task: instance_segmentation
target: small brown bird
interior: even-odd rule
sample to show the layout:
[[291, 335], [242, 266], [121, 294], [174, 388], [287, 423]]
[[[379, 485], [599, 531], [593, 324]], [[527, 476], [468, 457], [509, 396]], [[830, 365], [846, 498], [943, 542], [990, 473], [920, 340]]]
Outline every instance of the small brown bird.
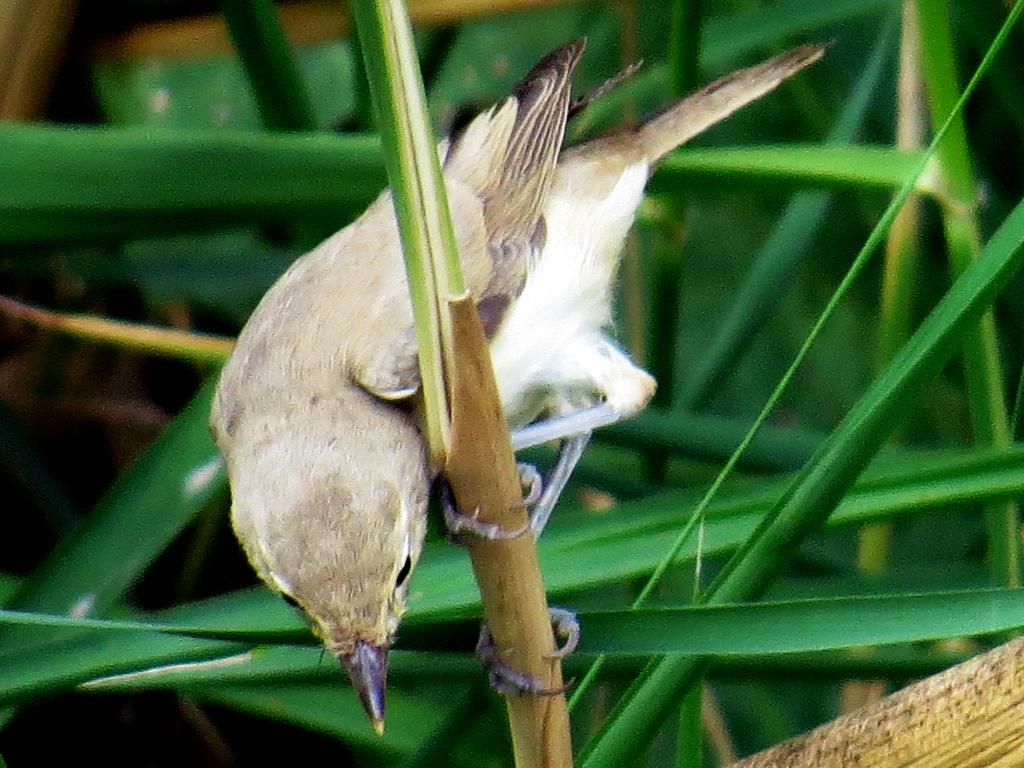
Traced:
[[[358, 219], [299, 260], [270, 289], [248, 321], [221, 376], [211, 412], [211, 428], [227, 462], [233, 498], [232, 517], [235, 532], [260, 578], [303, 610], [317, 635], [345, 666], [376, 730], [383, 731], [387, 654], [404, 610], [409, 580], [423, 545], [430, 478], [423, 439], [407, 403], [419, 387], [417, 349], [397, 226], [388, 190]], [[510, 426], [523, 426], [543, 417], [568, 417], [547, 436], [563, 437], [639, 411], [653, 394], [655, 383], [603, 332], [610, 322], [610, 294], [622, 246], [654, 165], [668, 152], [821, 57], [822, 48], [808, 45], [716, 81], [634, 129], [561, 151], [570, 100], [570, 77], [585, 44], [577, 40], [545, 57], [506, 99], [475, 118], [462, 132], [441, 143], [445, 181], [465, 277], [489, 337], [497, 384]], [[589, 407], [594, 416], [573, 421], [572, 413]]]

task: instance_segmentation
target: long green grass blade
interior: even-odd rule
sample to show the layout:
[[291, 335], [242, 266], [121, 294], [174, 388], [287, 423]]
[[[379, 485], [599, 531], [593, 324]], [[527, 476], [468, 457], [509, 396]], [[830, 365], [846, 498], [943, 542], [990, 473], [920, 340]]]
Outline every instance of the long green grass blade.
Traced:
[[[256, 649], [243, 660], [227, 657], [218, 662], [174, 665], [90, 680], [81, 687], [91, 691], [127, 692], [141, 690], [197, 689], [224, 684], [263, 684], [271, 688], [279, 681], [323, 683], [340, 686], [345, 684], [344, 672], [334, 666], [323, 664], [318, 650], [311, 647], [269, 646]], [[898, 679], [921, 677], [940, 671], [969, 657], [964, 651], [894, 645], [878, 647], [876, 655], [867, 657], [840, 651], [827, 651], [766, 655], [724, 655], [713, 659], [710, 674], [711, 678], [842, 680], [886, 677]], [[396, 650], [388, 676], [401, 686], [405, 682], [434, 682], [479, 680], [479, 663], [470, 654]], [[614, 674], [635, 674], [642, 667], [643, 657], [627, 655], [609, 657], [607, 669]], [[591, 659], [581, 655], [566, 660], [567, 672], [577, 675]]]
[[582, 614], [586, 631], [580, 647], [582, 652], [631, 654], [644, 653], [673, 653], [699, 655], [766, 654], [818, 651], [873, 645], [919, 642], [1001, 632], [1024, 626], [1024, 596], [1018, 590], [976, 590], [968, 592], [840, 598], [699, 608], [659, 609]]
[[[936, 175], [941, 178], [944, 191], [942, 213], [950, 262], [955, 274], [962, 273], [978, 255], [980, 244], [976, 207], [980, 194], [974, 181], [963, 115], [951, 110], [960, 96], [956, 78], [949, 3], [935, 1], [918, 3], [921, 38], [922, 67], [933, 121], [937, 123], [947, 114], [954, 115], [949, 130], [938, 146]], [[968, 330], [962, 342], [967, 393], [975, 439], [985, 444], [1005, 445], [1011, 442], [999, 346], [993, 315], [989, 313], [982, 317], [976, 327]], [[1021, 586], [1022, 579], [1022, 556], [1019, 538], [1017, 505], [1011, 502], [986, 511], [989, 529], [989, 549], [993, 570], [1006, 586]]]
[[[683, 653], [691, 655], [762, 654], [820, 651], [861, 646], [919, 642], [1004, 632], [1024, 626], [1024, 595], [1019, 590], [985, 589], [925, 594], [879, 595], [669, 608], [642, 608], [580, 612], [580, 621], [588, 630], [580, 642], [580, 652], [619, 654]], [[0, 621], [9, 624], [61, 627], [72, 626], [124, 636], [140, 632], [181, 636], [197, 640], [218, 640], [228, 643], [242, 639], [269, 641], [296, 639], [314, 642], [296, 617], [295, 621], [265, 626], [209, 612], [190, 611], [207, 621], [200, 624], [181, 624], [103, 620], [77, 620], [69, 617], [1, 610]], [[403, 641], [402, 649], [430, 648], [440, 641], [442, 650], [459, 650], [459, 640], [472, 640], [476, 621], [447, 622], [430, 633], [417, 632], [414, 622], [410, 640]]]
[[[777, 191], [779, 183], [824, 186], [891, 189], [899, 188], [921, 163], [923, 154], [879, 146], [854, 145], [848, 146], [789, 145], [776, 147], [740, 147], [728, 149], [684, 149], [669, 155], [660, 169], [652, 178], [648, 188], [652, 192], [667, 192], [703, 186], [712, 181], [719, 183], [767, 184]], [[931, 179], [924, 176], [918, 183], [917, 190], [929, 194], [936, 194]]]
[[0, 178], [20, 180], [0, 187], [0, 242], [7, 245], [109, 239], [120, 241], [135, 236], [209, 230], [254, 223], [292, 223], [300, 215], [337, 221], [341, 211], [353, 211], [369, 202], [386, 184], [378, 138], [364, 135], [272, 135], [225, 131], [211, 132], [125, 128], [44, 127], [4, 123], [0, 128]]
[[[370, 136], [273, 136], [226, 132], [207, 133], [126, 128], [113, 129], [63, 128], [6, 125], [0, 128], [0, 175], [26, 181], [0, 189], [0, 244], [21, 245], [201, 231], [257, 223], [291, 222], [298, 216], [337, 220], [339, 211], [353, 211], [370, 201], [385, 184], [378, 141]], [[900, 174], [915, 163], [915, 155], [882, 148], [825, 148], [793, 146], [750, 150], [691, 150], [674, 154], [652, 181], [652, 190], [677, 191], [713, 181], [727, 185], [739, 177], [748, 182], [893, 187], [903, 178]]]
[[669, 50], [669, 94], [675, 98], [681, 98], [698, 86], [698, 64], [700, 49], [703, 14], [703, 0], [672, 0], [668, 46]]
[[267, 128], [277, 131], [313, 130], [317, 127], [312, 101], [300, 74], [297, 62], [285, 35], [277, 12], [271, 0], [222, 0], [221, 9], [227, 22], [229, 32], [242, 61], [264, 123]]
[[[693, 491], [676, 491], [620, 504], [615, 515], [580, 519], [567, 511], [561, 519], [555, 517], [539, 544], [550, 591], [557, 593], [608, 584], [651, 572], [678, 528], [700, 498]], [[1006, 498], [1024, 492], [1024, 447], [1006, 451], [990, 449], [917, 455], [886, 461], [884, 469], [868, 470], [838, 506], [826, 524], [845, 527], [876, 519], [890, 519], [988, 500]], [[476, 610], [478, 596], [460, 553], [448, 547], [430, 545], [417, 574], [409, 622], [438, 620]], [[708, 511], [705, 553], [717, 554], [730, 551], [745, 540], [781, 496], [790, 481], [782, 480], [752, 489], [723, 492]], [[227, 602], [211, 601], [195, 604], [194, 609], [218, 617], [214, 626], [224, 628], [233, 624], [292, 632], [299, 626], [292, 613], [268, 592], [261, 589], [232, 598]], [[696, 555], [692, 541], [678, 554], [678, 562], [688, 562]]]
[[[1024, 598], [1018, 590], [991, 590], [905, 594], [769, 602], [755, 604], [586, 612], [578, 616], [586, 629], [579, 652], [630, 656], [668, 653], [705, 656], [793, 654], [854, 648], [866, 645], [903, 644], [1009, 631], [1024, 626]], [[40, 665], [32, 653], [10, 656], [0, 676], [0, 702], [10, 703], [30, 695], [51, 692], [98, 677], [121, 676], [136, 687], [149, 684], [193, 687], [212, 680], [257, 683], [282, 674], [308, 673], [317, 664], [318, 652], [270, 657], [270, 666], [257, 664], [263, 652], [232, 641], [248, 631], [243, 628], [208, 628], [205, 624], [98, 621], [79, 620], [78, 625], [96, 632], [50, 647], [60, 663]], [[476, 620], [446, 622], [425, 635], [413, 629], [402, 648], [468, 652], [474, 641]], [[4, 612], [3, 619], [64, 626], [69, 621], [60, 617]], [[339, 688], [340, 674], [331, 674], [324, 681]], [[123, 682], [113, 678], [104, 685]], [[205, 619], [217, 622], [215, 613]]]
[[58, 639], [52, 634], [53, 641], [30, 651], [23, 650], [0, 655], [0, 702], [13, 703], [66, 690], [94, 678], [164, 666], [218, 661], [230, 656], [246, 653], [250, 647], [235, 642], [181, 637], [158, 633], [134, 631], [114, 634], [103, 631], [82, 633], [73, 638]]
[[443, 359], [454, 360], [449, 331], [442, 326], [441, 299], [459, 296], [465, 291], [444, 183], [427, 112], [424, 89], [417, 62], [410, 24], [403, 5], [396, 0], [357, 0], [352, 5], [359, 28], [364, 61], [378, 119], [387, 170], [401, 236], [416, 329], [424, 405], [425, 432], [434, 461], [442, 461], [450, 439]]
[[[0, 189], [0, 243], [18, 245], [202, 231], [258, 223], [289, 223], [299, 216], [337, 221], [339, 211], [354, 211], [371, 200], [385, 184], [380, 145], [375, 137], [356, 135], [267, 135], [224, 131], [215, 133], [131, 128], [103, 129], [0, 125], [0, 176], [24, 180]], [[896, 187], [916, 161], [915, 155], [885, 148], [788, 146], [750, 149], [682, 151], [674, 154], [652, 181], [652, 190], [675, 191], [711, 181], [733, 184], [738, 176], [746, 182]]]

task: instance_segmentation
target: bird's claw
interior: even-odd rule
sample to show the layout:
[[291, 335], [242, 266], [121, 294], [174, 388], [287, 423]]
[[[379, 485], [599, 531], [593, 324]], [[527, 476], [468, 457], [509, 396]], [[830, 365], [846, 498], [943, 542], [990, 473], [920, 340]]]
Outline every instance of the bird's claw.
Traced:
[[458, 509], [449, 485], [445, 481], [441, 488], [441, 501], [448, 539], [458, 544], [458, 537], [465, 532], [480, 538], [491, 541], [515, 539], [520, 537], [530, 530], [530, 522], [520, 528], [513, 531], [506, 531], [496, 524], [483, 522], [478, 519], [479, 509], [475, 509], [472, 513], [467, 514]]
[[[504, 695], [528, 695], [551, 696], [562, 694], [571, 688], [573, 684], [572, 680], [561, 686], [548, 688], [540, 679], [516, 670], [500, 660], [490, 631], [486, 623], [482, 626], [475, 653], [487, 669], [490, 685]], [[557, 636], [566, 638], [565, 642], [548, 656], [551, 658], [563, 658], [577, 648], [580, 634], [579, 624], [574, 613], [567, 609], [552, 607], [549, 611], [553, 628]]]
[[512, 531], [506, 531], [497, 524], [483, 522], [478, 519], [479, 509], [475, 509], [472, 513], [468, 514], [462, 512], [453, 505], [444, 505], [444, 517], [448, 533], [450, 538], [457, 538], [460, 534], [468, 533], [485, 540], [492, 541], [515, 539], [520, 537], [530, 530], [530, 523], [526, 524], [520, 528]]
[[540, 500], [543, 490], [543, 480], [539, 471], [531, 464], [520, 462], [517, 465], [521, 487], [527, 490], [526, 494], [519, 503], [519, 507], [528, 509], [532, 507]]
[[[526, 534], [532, 527], [532, 518], [523, 526], [512, 531], [506, 531], [496, 524], [479, 521], [479, 508], [468, 514], [459, 510], [448, 482], [443, 482], [441, 488], [441, 501], [448, 537], [455, 542], [460, 534], [467, 533], [489, 541], [516, 539]], [[519, 463], [517, 467], [521, 485], [527, 490], [526, 494], [516, 506], [529, 509], [540, 499], [543, 489], [541, 474], [531, 464]]]
[[575, 613], [568, 609], [557, 607], [550, 607], [549, 612], [551, 623], [557, 637], [565, 637], [565, 642], [549, 655], [553, 658], [563, 658], [574, 652], [578, 645], [580, 637], [580, 625]]

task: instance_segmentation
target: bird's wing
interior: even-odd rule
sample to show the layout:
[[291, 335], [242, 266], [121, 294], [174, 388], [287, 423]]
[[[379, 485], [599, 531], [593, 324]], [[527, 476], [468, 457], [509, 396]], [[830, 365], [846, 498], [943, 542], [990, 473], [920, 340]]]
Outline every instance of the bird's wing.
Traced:
[[[542, 212], [550, 189], [563, 139], [570, 100], [571, 76], [585, 46], [585, 41], [580, 39], [555, 50], [539, 62], [520, 82], [506, 100], [475, 118], [462, 133], [451, 140], [445, 162], [445, 177], [466, 184], [482, 203], [483, 221], [486, 232], [486, 249], [462, 253], [467, 273], [484, 269], [488, 277], [481, 293], [475, 297], [488, 337], [495, 331], [507, 307], [522, 288], [531, 255], [542, 250], [545, 234]], [[485, 265], [475, 264], [473, 260], [486, 260]]]
[[[444, 161], [444, 171], [463, 268], [488, 337], [492, 337], [512, 300], [521, 292], [531, 254], [542, 249], [545, 233], [542, 214], [561, 148], [570, 99], [571, 74], [586, 44], [581, 39], [554, 51], [537, 64], [506, 99], [475, 117], [462, 132], [448, 140]], [[358, 382], [377, 396], [399, 401], [415, 393], [419, 386], [418, 349], [410, 318], [393, 336], [382, 340], [358, 366]]]

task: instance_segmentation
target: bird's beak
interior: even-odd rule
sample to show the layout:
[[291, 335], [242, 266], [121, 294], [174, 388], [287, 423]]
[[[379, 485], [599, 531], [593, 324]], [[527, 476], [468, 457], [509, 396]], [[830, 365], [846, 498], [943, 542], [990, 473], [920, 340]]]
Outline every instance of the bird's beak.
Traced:
[[378, 735], [382, 735], [384, 731], [385, 699], [388, 658], [388, 646], [382, 647], [357, 639], [355, 651], [350, 654], [341, 655], [340, 659], [351, 679], [354, 687]]

